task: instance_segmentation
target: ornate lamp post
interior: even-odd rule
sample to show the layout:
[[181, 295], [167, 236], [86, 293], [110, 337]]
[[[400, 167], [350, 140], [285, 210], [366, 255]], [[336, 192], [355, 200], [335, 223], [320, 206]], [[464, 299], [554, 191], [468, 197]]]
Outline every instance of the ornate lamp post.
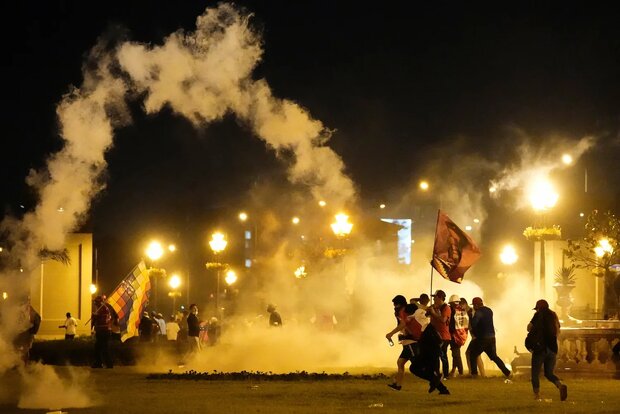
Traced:
[[[349, 234], [350, 234], [353, 227], [353, 224], [348, 221], [349, 216], [343, 213], [340, 213], [335, 216], [335, 222], [331, 224], [332, 230], [336, 236], [340, 241], [341, 246], [340, 252], [336, 255], [342, 256], [346, 253], [346, 249], [344, 245], [344, 241]], [[342, 270], [344, 278], [347, 284], [350, 284], [350, 280], [347, 276], [344, 257], [341, 256], [342, 264]], [[347, 287], [347, 289], [351, 294], [352, 290]]]
[[[228, 242], [225, 238], [224, 234], [220, 232], [214, 232], [211, 239], [208, 244], [216, 257], [225, 250]], [[217, 277], [216, 300], [216, 308], [219, 317], [220, 311], [219, 299], [220, 295], [220, 276], [222, 264], [217, 265]]]
[[[145, 253], [152, 263], [156, 262], [162, 257], [164, 253], [164, 249], [161, 244], [157, 241], [151, 241], [147, 247]], [[153, 309], [157, 309], [158, 301], [158, 276], [165, 276], [165, 270], [151, 267], [149, 269], [149, 276], [155, 276], [152, 278], [153, 286]]]
[[181, 284], [181, 279], [177, 274], [173, 274], [170, 278], [168, 282], [168, 284], [172, 290], [168, 294], [168, 296], [172, 298], [172, 315], [174, 315], [176, 311], [176, 298], [181, 296], [181, 293], [177, 290]]
[[545, 240], [556, 239], [562, 236], [559, 227], [554, 226], [550, 229], [546, 229], [545, 217], [545, 213], [555, 206], [559, 197], [550, 182], [544, 179], [539, 179], [530, 184], [529, 195], [529, 200], [533, 209], [540, 217], [540, 224], [534, 228], [530, 227], [525, 230], [524, 234], [528, 240], [540, 241], [540, 270], [539, 274], [535, 275], [535, 282], [534, 291], [535, 297], [540, 297], [542, 285], [543, 289], [543, 293], [546, 293], [545, 256]]

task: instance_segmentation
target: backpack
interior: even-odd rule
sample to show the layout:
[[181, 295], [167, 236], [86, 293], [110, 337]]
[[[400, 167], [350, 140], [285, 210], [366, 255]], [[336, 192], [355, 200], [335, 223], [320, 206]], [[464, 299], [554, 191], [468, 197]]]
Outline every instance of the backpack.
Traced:
[[545, 347], [543, 339], [541, 335], [537, 333], [538, 329], [532, 329], [526, 336], [524, 344], [526, 348], [529, 352], [542, 351]]

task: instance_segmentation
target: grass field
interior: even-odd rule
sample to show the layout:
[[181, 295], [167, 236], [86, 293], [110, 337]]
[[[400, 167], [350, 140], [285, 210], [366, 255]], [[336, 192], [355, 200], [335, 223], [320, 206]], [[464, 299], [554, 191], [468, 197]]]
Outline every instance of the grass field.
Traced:
[[[426, 383], [408, 374], [402, 390], [397, 392], [387, 388], [385, 379], [352, 379], [309, 381], [298, 380], [290, 381], [262, 379], [242, 380], [184, 380], [152, 379], [130, 367], [122, 367], [109, 370], [93, 370], [85, 368], [73, 368], [45, 367], [45, 372], [35, 372], [37, 378], [48, 378], [36, 386], [25, 384], [16, 371], [9, 371], [0, 378], [0, 413], [40, 413], [60, 408], [69, 413], [272, 413], [400, 413], [406, 412], [445, 413], [451, 412], [468, 413], [620, 413], [620, 381], [609, 379], [567, 379], [569, 399], [560, 403], [557, 389], [543, 379], [541, 383], [543, 402], [533, 401], [529, 379], [519, 378], [508, 384], [499, 377], [480, 379], [453, 379], [446, 382], [452, 395], [428, 394]], [[63, 379], [72, 375], [77, 387], [58, 388], [48, 376], [58, 372]], [[27, 405], [38, 409], [18, 409], [20, 397], [29, 386]], [[72, 401], [87, 408], [69, 408], [66, 401]], [[53, 404], [55, 398], [66, 406], [44, 407]]]

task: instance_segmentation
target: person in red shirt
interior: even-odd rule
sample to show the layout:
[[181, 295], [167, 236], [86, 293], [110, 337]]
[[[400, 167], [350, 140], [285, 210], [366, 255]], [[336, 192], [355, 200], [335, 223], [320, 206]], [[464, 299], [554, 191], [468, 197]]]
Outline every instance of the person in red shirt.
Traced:
[[431, 320], [430, 322], [433, 326], [441, 338], [441, 354], [440, 358], [442, 367], [443, 378], [448, 378], [449, 374], [449, 365], [448, 361], [447, 350], [451, 340], [451, 335], [449, 329], [451, 314], [451, 307], [445, 302], [446, 294], [443, 290], [437, 290], [433, 295], [433, 306], [429, 310]]
[[[407, 301], [405, 297], [401, 295], [397, 295], [392, 300], [394, 308], [394, 314], [398, 325], [392, 330], [385, 335], [390, 344], [393, 345], [392, 336], [398, 332], [404, 332], [405, 330], [407, 314], [406, 315], [405, 308], [407, 305]], [[402, 388], [401, 384], [404, 376], [404, 369], [406, 362], [413, 357], [412, 350], [410, 346], [403, 344], [403, 349], [397, 360], [397, 373], [395, 377], [394, 382], [387, 385], [391, 388], [398, 391]]]
[[92, 320], [93, 329], [95, 334], [95, 361], [91, 368], [103, 368], [104, 362], [107, 368], [113, 368], [113, 364], [109, 348], [109, 341], [111, 334], [112, 315], [102, 296], [96, 296], [93, 307]]

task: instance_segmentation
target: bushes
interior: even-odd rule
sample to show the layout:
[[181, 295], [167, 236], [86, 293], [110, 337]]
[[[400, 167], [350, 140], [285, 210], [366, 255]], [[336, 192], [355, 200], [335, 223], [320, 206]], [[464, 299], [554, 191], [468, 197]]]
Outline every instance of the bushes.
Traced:
[[[45, 364], [56, 365], [73, 365], [77, 366], [86, 365], [92, 365], [94, 358], [94, 338], [88, 337], [76, 337], [73, 341], [59, 340], [49, 340], [35, 341], [30, 352], [30, 359], [40, 361]], [[136, 347], [137, 343], [133, 338], [123, 343], [118, 340], [110, 340], [110, 349], [115, 365], [135, 365], [137, 348]]]

